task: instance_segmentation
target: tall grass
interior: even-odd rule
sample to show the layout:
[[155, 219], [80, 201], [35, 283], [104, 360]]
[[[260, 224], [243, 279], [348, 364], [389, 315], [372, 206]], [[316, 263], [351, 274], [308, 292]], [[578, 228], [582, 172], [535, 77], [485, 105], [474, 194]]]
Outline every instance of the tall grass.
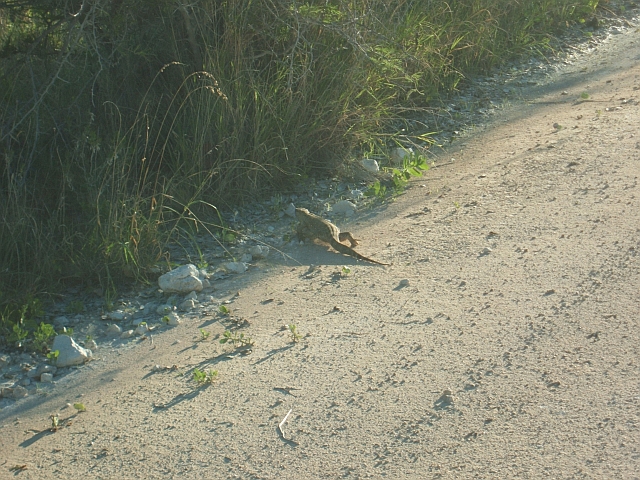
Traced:
[[98, 282], [109, 292], [123, 275], [139, 278], [164, 255], [166, 242], [183, 229], [195, 228], [205, 205], [223, 208], [292, 185], [305, 176], [329, 175], [350, 152], [357, 148], [374, 149], [384, 146], [392, 124], [408, 111], [418, 111], [472, 73], [483, 71], [529, 48], [544, 49], [550, 34], [570, 21], [579, 20], [595, 10], [594, 0], [470, 0], [465, 2], [356, 0], [297, 1], [285, 0], [203, 0], [188, 3], [180, 0], [94, 0], [27, 0], [0, 4], [0, 304], [71, 281]]

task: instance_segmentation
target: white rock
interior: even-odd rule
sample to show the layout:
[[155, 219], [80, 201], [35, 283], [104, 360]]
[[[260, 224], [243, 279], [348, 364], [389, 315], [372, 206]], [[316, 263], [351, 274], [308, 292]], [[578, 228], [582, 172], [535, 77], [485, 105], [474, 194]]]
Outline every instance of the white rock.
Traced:
[[392, 162], [396, 165], [402, 165], [404, 159], [409, 156], [413, 155], [414, 152], [412, 148], [407, 148], [400, 147], [392, 149], [390, 153], [390, 158]]
[[165, 292], [172, 292], [187, 293], [193, 291], [201, 291], [203, 287], [202, 282], [199, 277], [198, 269], [193, 264], [188, 264], [177, 268], [159, 277], [158, 282], [160, 288]]
[[121, 339], [126, 339], [132, 337], [134, 334], [134, 330], [129, 330], [122, 332], [120, 336]]
[[374, 173], [379, 172], [379, 167], [378, 163], [375, 159], [371, 159], [365, 158], [366, 159], [362, 159], [361, 163], [364, 169], [370, 173]]
[[92, 355], [91, 351], [80, 346], [70, 337], [66, 335], [57, 335], [54, 339], [52, 347], [52, 351], [59, 351], [59, 352], [56, 362], [56, 366], [59, 368], [75, 365], [80, 365], [87, 361]]
[[250, 247], [249, 251], [254, 258], [258, 259], [267, 257], [269, 253], [269, 246], [257, 245], [255, 246]]
[[355, 200], [359, 200], [363, 198], [364, 196], [364, 192], [361, 190], [355, 189], [350, 191], [351, 198], [352, 198]]
[[113, 321], [121, 321], [125, 319], [126, 317], [126, 313], [120, 310], [118, 310], [111, 312], [107, 313], [107, 318]]
[[135, 334], [139, 335], [143, 335], [147, 333], [149, 330], [149, 328], [147, 324], [145, 323], [143, 323], [139, 325], [138, 326], [135, 330]]
[[246, 264], [241, 262], [228, 262], [224, 264], [223, 263], [223, 268], [229, 272], [234, 273], [244, 273], [247, 269], [248, 268]]
[[206, 289], [211, 288], [211, 284], [209, 280], [205, 278], [205, 279], [202, 280], [203, 290]]
[[119, 336], [122, 332], [122, 328], [119, 326], [115, 324], [111, 324], [107, 329], [106, 333], [109, 335], [115, 336]]
[[93, 351], [96, 350], [97, 350], [98, 347], [96, 342], [92, 339], [85, 341], [85, 347]]
[[42, 364], [37, 367], [32, 369], [27, 372], [27, 376], [30, 378], [37, 379], [44, 373], [54, 373], [58, 370], [55, 366], [47, 364]]
[[180, 318], [177, 313], [173, 312], [171, 312], [165, 316], [169, 318], [168, 319], [167, 324], [171, 326], [176, 326], [180, 324], [181, 322]]
[[43, 373], [40, 378], [40, 381], [43, 383], [52, 383], [53, 379], [53, 374], [51, 373]]
[[353, 215], [356, 209], [356, 205], [347, 200], [342, 200], [334, 204], [332, 208], [332, 212], [336, 214], [343, 214], [348, 216]]

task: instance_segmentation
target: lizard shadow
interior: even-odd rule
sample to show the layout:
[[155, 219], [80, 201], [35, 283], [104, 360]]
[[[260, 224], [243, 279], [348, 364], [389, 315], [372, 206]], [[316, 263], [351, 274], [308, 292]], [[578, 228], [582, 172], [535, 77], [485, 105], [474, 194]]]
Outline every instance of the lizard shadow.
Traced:
[[333, 250], [330, 246], [318, 242], [318, 243], [311, 244], [298, 247], [296, 252], [293, 252], [291, 256], [301, 264], [307, 266], [316, 266], [320, 265], [331, 266], [342, 266], [347, 265], [352, 266], [356, 265], [374, 267], [381, 267], [381, 265], [360, 260]]

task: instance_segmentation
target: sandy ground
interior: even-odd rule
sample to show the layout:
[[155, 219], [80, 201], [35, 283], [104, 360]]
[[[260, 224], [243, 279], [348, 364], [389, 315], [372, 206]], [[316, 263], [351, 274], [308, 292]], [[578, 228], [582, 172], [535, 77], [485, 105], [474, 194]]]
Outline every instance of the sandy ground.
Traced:
[[[0, 413], [0, 478], [49, 479], [197, 478], [288, 479], [319, 478], [640, 478], [640, 259], [640, 106], [640, 33], [626, 33], [562, 72], [553, 83], [530, 93], [526, 101], [502, 112], [499, 121], [441, 154], [438, 164], [395, 201], [347, 226], [363, 241], [358, 251], [394, 265], [385, 268], [356, 261], [314, 244], [289, 248], [288, 253], [302, 264], [267, 264], [260, 273], [226, 282], [231, 316], [195, 318], [134, 347], [97, 353], [97, 360], [62, 379], [50, 395], [32, 397]], [[235, 322], [256, 343], [249, 355], [216, 341]], [[191, 376], [195, 368], [219, 370], [219, 378], [210, 386], [197, 387]], [[282, 325], [294, 323], [305, 338], [294, 344]], [[55, 433], [48, 430], [52, 413], [58, 413], [62, 425]], [[64, 405], [81, 401], [88, 411], [79, 414]], [[212, 332], [209, 339], [198, 342], [200, 327]], [[154, 365], [177, 367], [154, 373]]]

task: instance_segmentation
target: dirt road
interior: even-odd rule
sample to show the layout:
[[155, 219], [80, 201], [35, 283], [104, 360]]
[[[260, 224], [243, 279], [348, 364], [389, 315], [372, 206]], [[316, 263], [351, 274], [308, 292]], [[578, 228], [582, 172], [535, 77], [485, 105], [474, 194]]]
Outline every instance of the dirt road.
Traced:
[[[552, 83], [529, 93], [528, 100], [503, 112], [498, 122], [441, 154], [438, 164], [396, 201], [348, 227], [363, 242], [358, 251], [394, 265], [383, 267], [358, 262], [312, 244], [293, 248], [288, 252], [303, 265], [271, 265], [264, 273], [228, 286], [232, 318], [193, 318], [133, 348], [97, 354], [98, 360], [60, 381], [51, 395], [29, 399], [10, 411], [0, 411], [0, 477], [32, 479], [69, 478], [232, 478], [253, 479], [354, 478], [640, 478], [640, 186], [640, 35], [634, 29], [563, 70]], [[249, 355], [215, 340], [234, 320], [245, 323], [241, 330], [256, 342]], [[195, 387], [192, 368], [219, 370], [212, 386]], [[282, 326], [294, 323], [304, 338], [295, 344]], [[50, 433], [49, 415], [58, 412], [62, 427]], [[88, 411], [78, 414], [65, 403], [82, 402]], [[212, 332], [210, 340], [197, 341], [200, 327]], [[178, 368], [153, 372], [154, 364]]]

